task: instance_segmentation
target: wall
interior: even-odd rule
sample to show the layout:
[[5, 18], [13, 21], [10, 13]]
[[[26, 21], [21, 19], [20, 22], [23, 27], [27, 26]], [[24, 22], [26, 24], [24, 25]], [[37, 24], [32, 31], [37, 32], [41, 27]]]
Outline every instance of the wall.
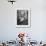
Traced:
[[[46, 5], [45, 7], [46, 3], [45, 4], [46, 1], [44, 0], [17, 0], [16, 4], [15, 2], [13, 6], [11, 3], [7, 2], [7, 0], [0, 0], [0, 40], [11, 40], [12, 38], [12, 40], [16, 39], [18, 32], [24, 31], [25, 32], [30, 34], [32, 39], [35, 40], [39, 41], [42, 40], [46, 40], [46, 35], [45, 37], [46, 33]], [[31, 28], [23, 28], [25, 29], [21, 28], [16, 28], [16, 24], [15, 26], [16, 22], [15, 19], [16, 21], [16, 8], [30, 8], [31, 10]]]

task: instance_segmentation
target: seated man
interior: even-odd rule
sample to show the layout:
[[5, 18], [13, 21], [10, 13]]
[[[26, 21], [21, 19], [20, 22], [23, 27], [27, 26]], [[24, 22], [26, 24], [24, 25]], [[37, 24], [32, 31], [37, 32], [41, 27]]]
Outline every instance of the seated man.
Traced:
[[28, 25], [28, 11], [26, 10], [18, 10], [18, 14], [17, 21], [17, 25]]

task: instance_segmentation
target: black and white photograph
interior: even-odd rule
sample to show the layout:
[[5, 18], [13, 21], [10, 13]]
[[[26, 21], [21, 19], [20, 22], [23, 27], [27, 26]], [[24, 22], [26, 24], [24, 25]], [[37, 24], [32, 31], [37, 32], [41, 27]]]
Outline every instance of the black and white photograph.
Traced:
[[17, 10], [17, 25], [28, 25], [28, 10]]
[[17, 15], [16, 13], [17, 17], [16, 21], [17, 23], [16, 22], [17, 26], [18, 27], [28, 27], [30, 24], [30, 10], [28, 9], [17, 9], [17, 13], [16, 11]]

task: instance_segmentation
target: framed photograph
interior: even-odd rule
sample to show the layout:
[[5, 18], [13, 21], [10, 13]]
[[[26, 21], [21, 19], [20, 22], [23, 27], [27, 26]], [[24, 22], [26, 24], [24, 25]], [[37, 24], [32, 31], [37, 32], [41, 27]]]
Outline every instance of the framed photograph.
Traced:
[[30, 9], [26, 8], [17, 8], [16, 11], [16, 27], [24, 27], [22, 28], [26, 27], [30, 27], [31, 25], [30, 26], [31, 22], [31, 16]]

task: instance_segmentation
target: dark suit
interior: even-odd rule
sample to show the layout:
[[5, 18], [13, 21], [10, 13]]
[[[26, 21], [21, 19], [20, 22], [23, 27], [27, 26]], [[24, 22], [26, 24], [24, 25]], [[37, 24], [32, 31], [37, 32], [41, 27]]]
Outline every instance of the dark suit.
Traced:
[[25, 20], [21, 22], [18, 18], [17, 25], [28, 25], [28, 20]]

